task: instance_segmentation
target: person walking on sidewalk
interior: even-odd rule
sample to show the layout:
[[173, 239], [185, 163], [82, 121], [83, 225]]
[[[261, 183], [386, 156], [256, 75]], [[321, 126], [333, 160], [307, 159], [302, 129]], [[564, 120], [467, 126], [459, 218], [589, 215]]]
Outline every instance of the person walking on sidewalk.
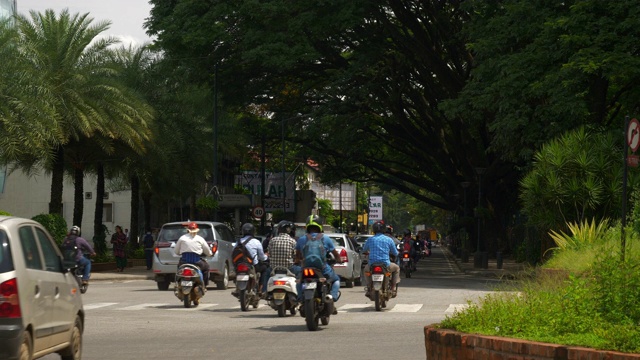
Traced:
[[111, 244], [113, 244], [113, 251], [116, 262], [117, 272], [123, 272], [127, 264], [126, 249], [127, 240], [126, 235], [123, 231], [121, 226], [117, 225], [115, 228], [116, 232], [112, 235], [111, 240]]
[[155, 242], [153, 236], [151, 232], [151, 229], [147, 228], [146, 233], [143, 240], [144, 251], [145, 255], [146, 265], [147, 270], [151, 270], [153, 257], [154, 245]]

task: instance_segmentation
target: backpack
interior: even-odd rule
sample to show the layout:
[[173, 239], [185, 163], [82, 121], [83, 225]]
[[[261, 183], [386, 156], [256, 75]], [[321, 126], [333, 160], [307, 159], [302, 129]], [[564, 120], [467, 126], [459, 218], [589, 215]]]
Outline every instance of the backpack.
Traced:
[[311, 267], [319, 269], [323, 269], [326, 263], [326, 253], [322, 239], [324, 234], [317, 234], [316, 237], [312, 237], [309, 235], [307, 235], [307, 241], [303, 247], [302, 252], [304, 264], [305, 267]]
[[78, 253], [78, 249], [75, 238], [71, 239], [70, 237], [66, 237], [61, 245], [61, 250], [63, 257], [64, 261], [71, 261], [75, 262], [77, 253]]
[[410, 252], [411, 250], [411, 244], [410, 240], [405, 240], [407, 239], [403, 240], [403, 250], [407, 252]]
[[244, 241], [238, 241], [232, 252], [232, 261], [234, 265], [236, 265], [241, 262], [246, 262], [253, 265], [253, 258], [249, 253], [246, 247], [246, 243], [247, 243], [254, 238], [250, 237]]

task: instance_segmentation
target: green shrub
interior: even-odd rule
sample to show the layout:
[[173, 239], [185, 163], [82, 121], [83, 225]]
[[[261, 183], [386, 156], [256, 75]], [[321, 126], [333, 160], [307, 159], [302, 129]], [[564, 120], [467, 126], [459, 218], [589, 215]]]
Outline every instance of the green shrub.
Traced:
[[32, 220], [39, 222], [53, 237], [56, 242], [60, 245], [67, 234], [67, 224], [65, 218], [58, 214], [40, 214], [33, 217]]
[[7, 212], [0, 210], [0, 216], [11, 216], [11, 214]]

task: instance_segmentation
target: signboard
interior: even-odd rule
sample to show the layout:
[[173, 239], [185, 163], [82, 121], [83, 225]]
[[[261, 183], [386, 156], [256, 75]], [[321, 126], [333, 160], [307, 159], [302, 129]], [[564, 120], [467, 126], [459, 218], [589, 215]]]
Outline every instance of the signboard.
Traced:
[[[266, 212], [270, 212], [278, 210], [282, 211], [283, 207], [283, 195], [285, 195], [284, 204], [285, 212], [295, 212], [294, 200], [295, 190], [295, 177], [293, 173], [289, 172], [285, 172], [285, 182], [286, 188], [283, 187], [282, 172], [267, 172], [265, 175], [265, 200], [262, 206]], [[262, 181], [261, 172], [244, 172], [240, 175], [236, 175], [234, 184], [239, 185], [248, 190], [252, 194], [259, 198], [262, 193]]]
[[265, 212], [264, 208], [260, 206], [257, 206], [253, 208], [253, 215], [254, 217], [259, 219], [263, 217], [265, 213]]
[[640, 159], [639, 155], [628, 155], [627, 160], [627, 164], [632, 167], [638, 167], [639, 163], [640, 163], [639, 159]]
[[634, 118], [629, 122], [627, 130], [627, 142], [633, 153], [635, 153], [638, 149], [640, 145], [640, 122]]
[[378, 221], [383, 219], [383, 197], [381, 196], [371, 196], [369, 199], [369, 221]]
[[252, 206], [252, 202], [251, 195], [239, 194], [224, 194], [220, 196], [219, 203], [220, 207], [240, 208], [244, 207], [247, 208]]

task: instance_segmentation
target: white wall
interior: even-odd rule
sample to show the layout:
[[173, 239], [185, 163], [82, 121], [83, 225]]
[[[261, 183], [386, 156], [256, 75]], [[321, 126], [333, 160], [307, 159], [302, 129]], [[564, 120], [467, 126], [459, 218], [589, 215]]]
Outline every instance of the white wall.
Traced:
[[[0, 193], [0, 209], [16, 216], [28, 218], [48, 212], [50, 198], [51, 176], [41, 173], [30, 177], [18, 170], [7, 174], [5, 181], [4, 192]], [[105, 204], [111, 204], [113, 211], [113, 221], [103, 223], [113, 233], [115, 226], [119, 225], [124, 228], [129, 228], [131, 213], [130, 205], [131, 191], [109, 192], [108, 199], [103, 200]], [[94, 176], [86, 176], [84, 182], [84, 193], [92, 192], [92, 198], [84, 200], [83, 220], [81, 226], [83, 237], [91, 242], [93, 235], [93, 223], [95, 212], [96, 180]], [[63, 193], [63, 215], [69, 227], [72, 227], [74, 186], [70, 178], [65, 178]], [[106, 189], [110, 188], [107, 183]]]

